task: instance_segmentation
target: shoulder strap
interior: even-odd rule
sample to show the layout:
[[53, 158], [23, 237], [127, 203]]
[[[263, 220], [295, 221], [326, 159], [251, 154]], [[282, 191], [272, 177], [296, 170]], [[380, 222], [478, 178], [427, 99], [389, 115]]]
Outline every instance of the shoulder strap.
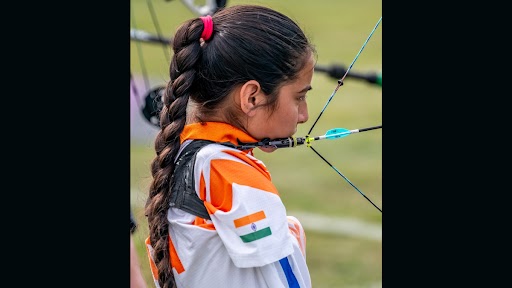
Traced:
[[179, 155], [178, 159], [177, 159], [173, 175], [171, 179], [172, 186], [171, 187], [171, 201], [170, 206], [172, 207], [181, 209], [196, 216], [206, 219], [210, 219], [209, 213], [207, 211], [202, 200], [198, 196], [195, 191], [194, 182], [194, 166], [196, 155], [202, 147], [215, 142], [204, 140], [194, 140], [186, 146]]

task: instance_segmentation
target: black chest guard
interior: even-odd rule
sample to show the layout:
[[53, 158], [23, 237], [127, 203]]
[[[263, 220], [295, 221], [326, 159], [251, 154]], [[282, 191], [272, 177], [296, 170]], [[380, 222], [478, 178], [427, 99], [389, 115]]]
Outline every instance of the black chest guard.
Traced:
[[[216, 142], [205, 140], [193, 140], [180, 153], [175, 165], [174, 173], [171, 179], [171, 202], [169, 206], [180, 209], [199, 217], [210, 220], [210, 216], [206, 209], [202, 200], [198, 196], [195, 191], [194, 182], [194, 167], [196, 156], [200, 149], [205, 146]], [[234, 147], [234, 145], [227, 143], [217, 143], [230, 147]]]

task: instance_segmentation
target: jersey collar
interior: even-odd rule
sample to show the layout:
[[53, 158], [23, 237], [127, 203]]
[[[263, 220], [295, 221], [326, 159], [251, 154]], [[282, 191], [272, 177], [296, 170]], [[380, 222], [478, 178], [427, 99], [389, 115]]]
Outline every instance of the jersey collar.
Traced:
[[180, 136], [180, 144], [187, 140], [192, 140], [199, 139], [208, 140], [221, 143], [225, 142], [229, 142], [235, 145], [238, 145], [238, 139], [242, 142], [255, 142], [259, 141], [249, 135], [245, 132], [229, 124], [220, 122], [204, 122], [202, 123], [195, 123], [186, 125], [183, 130]]

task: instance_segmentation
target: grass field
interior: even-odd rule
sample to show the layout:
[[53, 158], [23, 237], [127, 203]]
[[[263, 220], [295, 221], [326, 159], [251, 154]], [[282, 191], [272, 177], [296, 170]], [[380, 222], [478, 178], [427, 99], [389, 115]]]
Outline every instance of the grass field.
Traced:
[[[382, 224], [382, 214], [310, 149], [302, 146], [266, 154], [256, 149], [255, 153], [268, 167], [288, 211], [304, 211], [328, 216], [356, 218], [371, 223]], [[328, 65], [335, 63], [349, 66], [382, 14], [382, 2], [374, 0], [329, 1], [325, 0], [314, 1], [296, 0], [292, 1], [228, 1], [228, 6], [244, 3], [261, 4], [278, 10], [296, 20], [316, 46], [319, 64]], [[359, 238], [307, 230], [307, 259], [314, 287], [380, 287], [382, 279], [382, 242]], [[382, 130], [374, 130], [335, 140], [319, 141], [313, 144], [316, 150], [333, 165], [378, 206], [382, 209]], [[337, 127], [355, 129], [382, 124], [382, 88], [355, 79], [347, 78], [332, 100], [313, 130], [312, 135], [322, 135], [326, 130]], [[143, 210], [148, 185], [150, 181], [149, 164], [154, 156], [151, 140], [141, 141], [132, 139], [130, 156], [131, 206], [140, 228], [134, 235], [144, 274], [149, 285], [153, 288], [143, 241], [147, 236], [147, 224]], [[142, 70], [138, 51], [142, 51], [143, 60], [151, 81], [151, 86], [160, 85], [168, 80], [167, 72], [168, 67], [162, 46], [131, 41], [131, 70], [134, 75], [140, 75]], [[336, 86], [336, 81], [317, 71], [312, 80], [313, 91], [308, 94], [310, 121], [300, 126], [296, 136], [302, 136], [306, 134]], [[162, 33], [169, 37], [180, 23], [194, 16], [180, 1], [152, 1]], [[351, 69], [361, 72], [382, 72], [382, 26], [382, 22]], [[155, 33], [155, 29], [145, 0], [131, 0], [132, 18], [136, 19], [136, 28]]]

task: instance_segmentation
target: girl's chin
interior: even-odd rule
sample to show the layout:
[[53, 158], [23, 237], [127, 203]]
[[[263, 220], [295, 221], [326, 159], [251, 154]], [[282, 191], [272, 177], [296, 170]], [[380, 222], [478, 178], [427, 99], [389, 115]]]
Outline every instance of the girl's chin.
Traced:
[[271, 147], [266, 146], [268, 147], [257, 147], [262, 151], [263, 151], [267, 153], [270, 153], [276, 150], [277, 149], [279, 148]]

